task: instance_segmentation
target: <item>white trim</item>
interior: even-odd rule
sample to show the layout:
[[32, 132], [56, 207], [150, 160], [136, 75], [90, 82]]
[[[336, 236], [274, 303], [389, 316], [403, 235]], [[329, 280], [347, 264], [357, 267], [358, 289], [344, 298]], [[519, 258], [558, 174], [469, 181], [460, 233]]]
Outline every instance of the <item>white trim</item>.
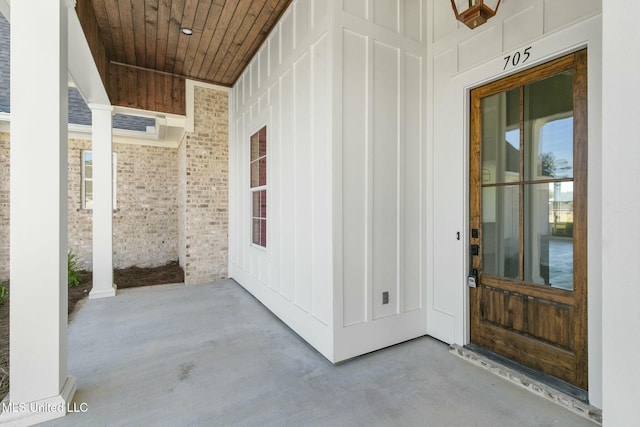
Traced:
[[217, 90], [220, 91], [227, 92], [227, 93], [231, 91], [231, 88], [225, 86], [208, 83], [200, 81], [188, 79], [186, 79], [187, 88], [192, 87], [200, 87]]
[[[68, 375], [59, 395], [33, 402], [11, 402], [10, 397], [10, 392], [2, 401], [2, 407], [9, 407], [14, 404], [15, 411], [5, 411], [0, 414], [0, 424], [5, 425], [10, 425], [15, 427], [22, 426], [30, 426], [63, 417], [67, 414], [74, 395], [77, 388], [76, 378]], [[32, 408], [44, 408], [39, 411], [32, 411]]]
[[117, 292], [117, 285], [113, 284], [112, 283], [112, 287], [105, 290], [98, 290], [95, 288], [92, 289], [89, 294], [89, 299], [97, 299], [111, 297], [116, 296]]
[[168, 138], [159, 138], [155, 139], [149, 138], [142, 138], [138, 136], [131, 136], [119, 135], [117, 134], [113, 136], [113, 142], [121, 144], [137, 145], [158, 147], [167, 148], [172, 148], [177, 149], [179, 145], [181, 138], [174, 139]]
[[[151, 127], [147, 126], [147, 130], [146, 132], [131, 130], [116, 128], [112, 128], [113, 136], [117, 136], [129, 138], [146, 139], [152, 139], [156, 140], [160, 139], [159, 124], [156, 120], [156, 127]], [[68, 128], [69, 132], [88, 134], [92, 133], [92, 125], [85, 125], [69, 123]], [[2, 120], [1, 116], [0, 120]]]
[[68, 126], [68, 131], [71, 132], [78, 133], [82, 133], [91, 135], [92, 131], [92, 126], [90, 125], [85, 125], [69, 123]]
[[[112, 128], [114, 137], [119, 136], [128, 138], [147, 139], [152, 139], [159, 140], [159, 134], [157, 130], [157, 125], [156, 128], [152, 128], [157, 132], [153, 133], [148, 131], [146, 132], [130, 130], [116, 128]], [[87, 125], [75, 124], [69, 123], [68, 128], [69, 132], [87, 134], [91, 135], [92, 131], [92, 125]], [[151, 127], [147, 127], [148, 130]]]
[[[146, 115], [134, 114], [138, 116], [156, 119], [156, 127], [147, 127], [147, 132], [113, 128], [113, 137], [114, 142], [175, 148], [179, 146], [179, 141], [174, 141], [163, 137], [165, 132], [162, 131], [162, 127], [180, 127], [183, 123], [183, 119], [174, 117], [168, 118], [160, 118], [147, 114]], [[91, 140], [92, 126], [79, 124], [68, 123], [69, 139], [80, 139]], [[11, 120], [11, 113], [0, 112], [0, 132], [10, 132], [9, 124]], [[114, 113], [118, 113], [131, 115], [130, 112], [119, 111], [119, 109], [114, 109]], [[167, 124], [170, 120], [171, 125], [164, 125], [163, 122]], [[156, 140], [157, 142], [150, 141], [148, 142], [143, 140]]]
[[[148, 139], [136, 137], [119, 136], [114, 135], [112, 139], [114, 143], [122, 144], [146, 146], [177, 149], [182, 139], [182, 131], [179, 138], [166, 137], [162, 139]], [[90, 141], [93, 139], [92, 134], [85, 131], [75, 131], [69, 128], [69, 133], [68, 135], [69, 139], [73, 139]], [[9, 124], [1, 121], [0, 122], [0, 132], [10, 133]]]
[[124, 114], [156, 119], [158, 121], [164, 120], [165, 122], [160, 124], [173, 127], [185, 127], [186, 117], [187, 116], [161, 112], [156, 112], [149, 110], [144, 110], [130, 107], [114, 106], [113, 110], [115, 114]]
[[[249, 156], [249, 212], [250, 234], [249, 232], [251, 246], [267, 251], [269, 244], [268, 232], [270, 228], [269, 223], [269, 216], [268, 212], [269, 206], [269, 196], [270, 192], [268, 187], [269, 181], [269, 161], [268, 157], [269, 149], [269, 134], [267, 124], [265, 123], [256, 131], [249, 133], [249, 148], [248, 150]], [[264, 129], [267, 136], [266, 145], [266, 151], [263, 156], [259, 156], [254, 160], [251, 159], [252, 145], [252, 139], [254, 135], [258, 135]], [[254, 163], [258, 163], [258, 175], [260, 175], [260, 160], [265, 159], [266, 165], [265, 175], [266, 182], [264, 185], [260, 185], [253, 187], [251, 181], [252, 167]], [[254, 193], [265, 191], [264, 192], [267, 199], [267, 210], [264, 217], [254, 215]], [[267, 236], [265, 236], [265, 245], [254, 242], [254, 220], [264, 221], [267, 225]]]
[[[123, 136], [143, 138], [158, 139], [160, 135], [160, 125], [166, 121], [163, 119], [148, 113], [139, 114], [139, 110], [129, 109], [131, 110], [119, 109], [116, 110], [113, 106], [109, 105], [97, 104], [91, 103], [87, 106], [92, 110], [97, 109], [112, 112], [112, 116], [118, 114], [147, 118], [155, 120], [155, 126], [151, 127], [147, 126], [145, 132], [118, 128], [112, 126], [112, 133], [118, 135]], [[84, 125], [73, 125], [79, 128], [73, 130], [81, 131], [82, 127], [83, 126], [91, 131], [92, 127]]]
[[185, 132], [194, 132], [195, 128], [195, 82], [191, 80], [186, 80], [185, 98], [186, 106], [186, 113]]
[[160, 125], [156, 119], [156, 126], [146, 126], [146, 131], [143, 132], [141, 131], [117, 128], [117, 127], [112, 128], [114, 134], [119, 136], [140, 138], [147, 139], [159, 139], [160, 135]]
[[[91, 103], [87, 103], [87, 107], [92, 110], [96, 110], [94, 109], [105, 111], [113, 111], [114, 109], [113, 105], [107, 104]], [[75, 88], [75, 84], [70, 84], [68, 85]]]
[[[85, 178], [85, 153], [92, 153], [93, 156], [92, 150], [89, 149], [85, 150], [81, 150], [81, 160], [80, 158], [81, 166], [81, 205], [82, 209], [89, 210], [93, 210], [93, 206], [87, 206], [86, 201], [86, 190], [85, 186], [87, 178]], [[112, 194], [112, 208], [114, 211], [117, 210], [117, 153], [113, 151], [112, 156], [112, 173], [113, 177]], [[90, 180], [93, 182], [93, 171]], [[92, 167], [93, 165], [93, 157], [92, 159]]]

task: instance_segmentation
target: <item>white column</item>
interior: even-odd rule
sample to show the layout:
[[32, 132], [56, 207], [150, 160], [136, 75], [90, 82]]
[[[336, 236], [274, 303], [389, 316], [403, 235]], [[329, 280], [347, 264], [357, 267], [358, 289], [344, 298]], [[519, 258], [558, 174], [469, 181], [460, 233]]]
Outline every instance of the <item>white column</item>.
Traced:
[[602, 230], [603, 348], [603, 426], [626, 426], [637, 425], [640, 418], [640, 402], [638, 396], [640, 388], [640, 254], [640, 228], [637, 221], [640, 216], [640, 125], [640, 57], [637, 50], [640, 45], [640, 27], [637, 22], [640, 11], [640, 2], [636, 0], [607, 0], [602, 2], [603, 15], [602, 102], [603, 119], [602, 124], [602, 210], [603, 226]]
[[11, 112], [10, 135], [11, 140], [10, 201], [10, 382], [9, 405], [0, 419], [12, 425], [28, 425], [63, 416], [75, 391], [75, 379], [67, 376], [67, 103], [68, 77], [67, 26], [69, 9], [76, 3], [66, 0], [22, 0], [11, 2]]
[[116, 296], [116, 287], [113, 281], [113, 264], [112, 247], [113, 225], [112, 221], [113, 215], [113, 174], [112, 151], [112, 107], [108, 105], [101, 105], [89, 104], [92, 114], [92, 139], [93, 183], [93, 287], [90, 293], [90, 298], [98, 298]]

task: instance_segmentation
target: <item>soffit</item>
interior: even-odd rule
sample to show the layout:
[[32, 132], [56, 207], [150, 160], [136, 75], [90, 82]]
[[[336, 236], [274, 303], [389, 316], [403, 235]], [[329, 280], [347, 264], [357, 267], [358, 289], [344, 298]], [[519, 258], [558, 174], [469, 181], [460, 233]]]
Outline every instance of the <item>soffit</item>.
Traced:
[[[232, 86], [263, 42], [291, 0], [91, 0], [95, 11], [96, 19], [109, 61], [175, 75], [225, 86]], [[180, 32], [181, 27], [193, 28], [194, 34], [188, 37]]]

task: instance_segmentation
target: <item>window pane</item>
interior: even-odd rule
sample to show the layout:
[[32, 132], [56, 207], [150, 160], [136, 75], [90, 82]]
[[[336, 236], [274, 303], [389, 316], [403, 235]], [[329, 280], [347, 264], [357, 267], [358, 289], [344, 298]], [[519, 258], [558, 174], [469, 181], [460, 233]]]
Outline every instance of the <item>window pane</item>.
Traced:
[[259, 132], [259, 156], [262, 157], [266, 156], [267, 144], [267, 138], [266, 127], [263, 127]]
[[250, 141], [250, 161], [253, 161], [252, 162], [256, 160], [260, 157], [259, 150], [260, 146], [259, 145], [259, 135], [260, 134], [256, 133], [251, 136]]
[[257, 219], [253, 219], [252, 222], [252, 243], [260, 245], [261, 243], [260, 228], [261, 230], [261, 220]]
[[262, 218], [267, 218], [267, 199], [266, 190], [264, 190], [259, 192], [260, 194], [260, 203], [259, 216]]
[[92, 178], [92, 153], [90, 152], [85, 151], [83, 154], [84, 160], [83, 158], [84, 164], [84, 168], [85, 178]]
[[256, 218], [260, 216], [260, 193], [262, 192], [253, 192], [252, 195], [252, 217]]
[[525, 212], [525, 281], [573, 291], [573, 183], [569, 182], [540, 184], [526, 185], [524, 206]]
[[482, 99], [482, 184], [513, 182], [520, 180], [520, 139], [519, 116], [519, 88], [493, 95]]
[[514, 185], [505, 187], [488, 187], [482, 189], [482, 241], [483, 247], [482, 254], [483, 258], [482, 267], [483, 273], [490, 275], [519, 280], [519, 186]]
[[[267, 145], [267, 134], [266, 125], [257, 132], [252, 135], [250, 139], [250, 188], [263, 187], [267, 186], [267, 159], [266, 155]], [[253, 191], [251, 196], [252, 228], [252, 243], [266, 248], [267, 206], [267, 192], [265, 188], [258, 191]]]
[[92, 182], [91, 180], [87, 180], [86, 182], [85, 180], [85, 207], [89, 207], [93, 200], [93, 195]]
[[265, 189], [261, 191], [253, 192], [252, 195], [252, 214], [253, 218], [260, 218], [265, 219], [267, 216], [267, 193]]
[[534, 180], [556, 178], [573, 178], [573, 73], [569, 71], [531, 84], [524, 87], [525, 99], [524, 105], [525, 123], [525, 180]]
[[266, 158], [263, 158], [258, 161], [259, 175], [259, 186], [263, 186], [267, 184], [267, 162]]
[[264, 247], [266, 247], [267, 243], [267, 221], [265, 220], [260, 220], [260, 232], [261, 236], [260, 245]]
[[259, 161], [255, 161], [250, 164], [250, 179], [251, 183], [250, 184], [251, 188], [258, 187], [260, 184], [260, 176]]

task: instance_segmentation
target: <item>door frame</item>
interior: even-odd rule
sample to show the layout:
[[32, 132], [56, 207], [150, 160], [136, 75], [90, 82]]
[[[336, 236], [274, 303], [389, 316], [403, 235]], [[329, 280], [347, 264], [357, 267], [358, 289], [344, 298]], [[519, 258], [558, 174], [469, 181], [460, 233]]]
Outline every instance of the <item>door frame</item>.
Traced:
[[[527, 65], [506, 70], [501, 70], [504, 66], [504, 57], [502, 56], [487, 63], [482, 66], [460, 73], [452, 78], [454, 82], [460, 80], [460, 91], [464, 97], [463, 105], [464, 141], [464, 192], [463, 196], [464, 222], [463, 242], [464, 248], [464, 268], [462, 280], [465, 289], [464, 296], [463, 321], [464, 328], [463, 335], [463, 341], [465, 345], [471, 343], [471, 328], [470, 295], [467, 283], [468, 270], [471, 260], [469, 249], [471, 243], [470, 228], [470, 182], [471, 110], [471, 92], [475, 89], [536, 67], [584, 49], [588, 51], [590, 56], [595, 56], [590, 47], [590, 43], [582, 42], [567, 48], [552, 51], [545, 55], [533, 58]], [[588, 94], [587, 116], [591, 116], [590, 106], [592, 101], [591, 95], [592, 89], [590, 81], [587, 86]], [[587, 75], [592, 72], [593, 61], [588, 61], [587, 70]], [[487, 77], [489, 73], [498, 68], [502, 71]], [[592, 134], [590, 126], [587, 131], [588, 137]], [[530, 45], [535, 49], [537, 47], [535, 43]], [[592, 216], [588, 213], [588, 217]]]
[[[601, 224], [602, 214], [597, 208], [602, 201], [600, 151], [601, 119], [602, 115], [601, 100], [602, 79], [599, 59], [602, 55], [601, 16], [597, 14], [574, 25], [538, 38], [520, 48], [531, 46], [532, 56], [528, 63], [512, 69], [504, 70], [504, 57], [518, 48], [505, 51], [495, 50], [493, 56], [488, 55], [486, 61], [474, 66], [446, 76], [436, 76], [428, 81], [428, 110], [434, 108], [434, 88], [446, 84], [446, 95], [449, 101], [446, 107], [448, 114], [454, 114], [451, 130], [440, 143], [460, 144], [461, 158], [459, 169], [462, 179], [458, 204], [462, 212], [460, 251], [460, 262], [456, 262], [456, 281], [459, 287], [451, 295], [455, 300], [450, 300], [451, 307], [450, 316], [441, 315], [432, 302], [427, 302], [428, 317], [427, 332], [447, 342], [463, 345], [470, 343], [470, 326], [469, 293], [466, 279], [469, 262], [469, 163], [470, 93], [472, 89], [584, 48], [588, 48], [589, 56], [596, 59], [588, 62], [588, 117], [589, 152], [593, 154], [589, 159], [589, 208], [588, 243], [589, 251], [588, 276], [595, 279], [588, 283], [589, 302], [588, 307], [589, 400], [593, 405], [602, 407], [602, 304], [601, 273]], [[434, 253], [441, 242], [433, 241], [428, 245], [427, 252], [430, 259], [427, 263], [428, 268], [433, 268]], [[427, 282], [427, 295], [432, 296], [445, 284], [435, 283], [432, 276]], [[428, 69], [433, 69], [435, 58], [450, 52], [440, 49], [428, 57]], [[430, 127], [442, 117], [431, 113], [426, 125]], [[428, 138], [428, 151], [433, 150], [435, 134]], [[427, 232], [433, 234], [431, 221], [428, 217]], [[428, 203], [428, 209], [433, 210], [433, 203]]]
[[[483, 210], [481, 173], [482, 169], [482, 99], [515, 89], [519, 90], [519, 125], [521, 131], [524, 121], [524, 86], [573, 70], [573, 140], [573, 170], [572, 179], [574, 195], [573, 274], [574, 288], [569, 292], [538, 285], [524, 279], [523, 239], [529, 230], [523, 221], [523, 209], [526, 204], [524, 188], [538, 181], [534, 178], [523, 177], [523, 154], [519, 151], [520, 175], [517, 186], [519, 194], [519, 269], [520, 279], [515, 280], [497, 277], [490, 274], [480, 280], [476, 289], [468, 291], [475, 294], [470, 320], [477, 344], [531, 367], [555, 376], [583, 389], [588, 389], [588, 348], [587, 307], [588, 283], [587, 279], [588, 169], [588, 103], [587, 50], [584, 49], [481, 86], [472, 92], [471, 107], [470, 136], [472, 147], [474, 175], [469, 179], [475, 190], [469, 208], [473, 210], [473, 228], [480, 230], [479, 238], [473, 241], [480, 248], [479, 255], [473, 259], [475, 268], [482, 274], [483, 255], [484, 249], [482, 242], [483, 229], [482, 214]], [[512, 295], [514, 303], [519, 300], [523, 303], [521, 312], [515, 309], [513, 318], [507, 314], [506, 307], [497, 314], [496, 324], [485, 323], [481, 314], [485, 292]], [[535, 334], [537, 322], [527, 325], [525, 313], [533, 314], [537, 309], [549, 309], [551, 303], [555, 308], [555, 314], [564, 313], [562, 317], [566, 323], [565, 336], [555, 336], [553, 327], [539, 336]], [[520, 134], [521, 150], [525, 136]], [[509, 318], [503, 325], [502, 318], [503, 314]], [[555, 344], [550, 346], [543, 336]], [[495, 188], [515, 188], [515, 185]], [[512, 320], [515, 330], [509, 329]], [[531, 306], [531, 312], [527, 311], [527, 305]], [[490, 303], [486, 308], [496, 307]], [[516, 323], [523, 329], [517, 330]], [[503, 339], [503, 344], [495, 346]]]

